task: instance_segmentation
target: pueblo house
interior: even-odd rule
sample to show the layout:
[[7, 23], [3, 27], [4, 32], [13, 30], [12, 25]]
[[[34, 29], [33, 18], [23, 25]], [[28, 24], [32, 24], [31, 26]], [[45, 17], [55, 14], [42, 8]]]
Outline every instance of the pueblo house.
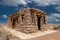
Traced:
[[9, 17], [9, 27], [21, 32], [28, 33], [36, 32], [42, 30], [46, 30], [46, 26], [47, 22], [46, 17], [47, 16], [46, 13], [40, 10], [32, 8], [27, 8], [22, 10], [21, 10], [15, 14]]

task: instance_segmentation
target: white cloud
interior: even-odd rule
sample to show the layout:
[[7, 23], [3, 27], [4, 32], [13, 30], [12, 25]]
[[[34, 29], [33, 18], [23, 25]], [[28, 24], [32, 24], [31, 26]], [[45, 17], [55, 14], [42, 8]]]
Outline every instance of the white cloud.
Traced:
[[2, 18], [7, 18], [7, 15], [3, 15]]
[[56, 2], [59, 2], [60, 4], [59, 0], [32, 0], [39, 6], [48, 6], [52, 4], [53, 5], [57, 5], [58, 3]]
[[60, 11], [60, 6], [58, 6], [55, 8], [59, 13]]
[[25, 0], [27, 4], [28, 3], [32, 3], [33, 0]]
[[[60, 14], [56, 13], [50, 13], [52, 14], [47, 17], [48, 21], [60, 21]], [[58, 20], [58, 18], [59, 18], [59, 19]]]
[[6, 5], [13, 6], [18, 6], [18, 4], [26, 5], [27, 3], [26, 4], [25, 0], [2, 0], [2, 3]]
[[60, 5], [60, 0], [2, 0], [2, 2], [0, 2], [0, 5], [2, 3], [3, 4], [11, 6], [18, 6], [18, 4], [23, 5], [25, 5], [29, 3], [32, 3], [32, 1], [38, 5], [39, 6], [48, 6], [52, 4], [53, 5]]

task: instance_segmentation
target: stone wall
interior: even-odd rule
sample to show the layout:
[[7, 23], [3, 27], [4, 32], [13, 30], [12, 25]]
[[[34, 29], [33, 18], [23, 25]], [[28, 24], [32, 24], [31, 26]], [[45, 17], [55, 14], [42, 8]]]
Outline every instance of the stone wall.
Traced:
[[[16, 30], [26, 33], [30, 33], [35, 32], [39, 30], [45, 29], [46, 27], [46, 14], [42, 11], [41, 11], [34, 9], [26, 9], [22, 10], [18, 12], [16, 13], [18, 14], [15, 14], [11, 16], [10, 16], [9, 20], [9, 24], [10, 26], [8, 27], [14, 28]], [[13, 26], [14, 25], [16, 26]]]

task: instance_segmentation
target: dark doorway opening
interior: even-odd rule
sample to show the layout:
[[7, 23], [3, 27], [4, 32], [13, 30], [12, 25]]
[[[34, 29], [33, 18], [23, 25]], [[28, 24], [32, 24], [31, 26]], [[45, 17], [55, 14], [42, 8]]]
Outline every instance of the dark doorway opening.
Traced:
[[42, 26], [40, 25], [41, 19], [40, 21], [41, 17], [37, 17], [38, 19], [37, 20], [38, 30], [42, 29], [40, 27]]
[[19, 16], [15, 17], [12, 19], [12, 28], [15, 28], [19, 22], [18, 23], [18, 18]]
[[16, 20], [14, 19], [13, 18], [12, 27], [13, 28], [15, 28], [16, 24]]

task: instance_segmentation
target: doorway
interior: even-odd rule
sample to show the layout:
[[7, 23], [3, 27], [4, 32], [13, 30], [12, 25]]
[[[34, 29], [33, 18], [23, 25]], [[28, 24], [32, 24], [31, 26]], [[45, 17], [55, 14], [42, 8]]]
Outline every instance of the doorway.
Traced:
[[41, 20], [40, 21], [41, 17], [39, 16], [38, 15], [37, 20], [38, 30], [42, 29], [40, 27], [42, 26], [40, 25], [41, 23], [40, 24]]
[[15, 28], [18, 22], [18, 17], [14, 17], [16, 18], [13, 18], [12, 27], [13, 28]]
[[12, 27], [13, 28], [15, 28], [16, 24], [16, 20], [14, 19], [13, 18]]

